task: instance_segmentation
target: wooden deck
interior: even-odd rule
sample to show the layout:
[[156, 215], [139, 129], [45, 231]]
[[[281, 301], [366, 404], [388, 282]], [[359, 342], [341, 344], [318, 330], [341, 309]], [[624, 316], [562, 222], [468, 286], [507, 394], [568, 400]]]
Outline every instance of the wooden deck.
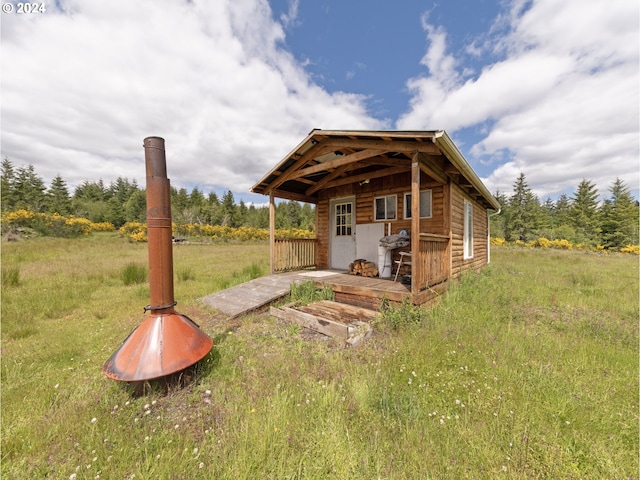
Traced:
[[325, 285], [330, 285], [338, 301], [375, 309], [381, 299], [385, 296], [391, 300], [399, 302], [411, 293], [409, 287], [399, 282], [394, 282], [390, 279], [372, 278], [353, 275], [339, 271], [321, 270], [299, 271], [267, 275], [207, 296], [202, 299], [203, 302], [225, 314], [234, 317], [260, 310], [288, 294], [292, 283], [302, 283], [306, 281], [314, 281], [318, 287]]

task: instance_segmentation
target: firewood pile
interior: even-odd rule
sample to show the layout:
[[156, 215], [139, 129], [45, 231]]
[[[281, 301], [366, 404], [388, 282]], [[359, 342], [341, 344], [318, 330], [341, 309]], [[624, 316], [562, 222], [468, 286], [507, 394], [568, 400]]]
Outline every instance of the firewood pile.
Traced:
[[364, 259], [355, 259], [349, 266], [349, 270], [350, 274], [354, 275], [358, 275], [368, 277], [374, 277], [378, 276], [378, 270], [377, 266], [374, 262], [370, 262]]

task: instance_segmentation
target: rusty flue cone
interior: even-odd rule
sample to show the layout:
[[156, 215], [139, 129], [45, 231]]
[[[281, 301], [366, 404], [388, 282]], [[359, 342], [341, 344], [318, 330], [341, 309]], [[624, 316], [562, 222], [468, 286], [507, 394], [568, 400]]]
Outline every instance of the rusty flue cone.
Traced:
[[173, 284], [172, 232], [170, 197], [170, 183], [167, 177], [164, 139], [157, 137], [149, 137], [144, 140], [146, 173], [147, 229], [148, 244], [150, 303], [145, 309], [149, 314], [141, 325], [134, 330], [104, 365], [103, 372], [107, 377], [120, 381], [135, 382], [160, 378], [180, 371], [196, 363], [206, 356], [213, 346], [213, 340], [200, 329], [198, 325], [186, 316], [176, 313]]

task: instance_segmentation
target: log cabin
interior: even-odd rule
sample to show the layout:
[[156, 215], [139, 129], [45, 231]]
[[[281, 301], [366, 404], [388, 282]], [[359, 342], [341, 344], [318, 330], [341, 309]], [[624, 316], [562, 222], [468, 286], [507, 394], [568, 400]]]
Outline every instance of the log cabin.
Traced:
[[[252, 192], [270, 196], [270, 265], [272, 273], [302, 269], [311, 269], [347, 272], [350, 264], [359, 259], [378, 264], [378, 277], [374, 279], [350, 279], [331, 283], [337, 301], [375, 308], [383, 298], [399, 302], [408, 297], [413, 304], [428, 304], [447, 288], [451, 280], [470, 270], [480, 269], [489, 262], [489, 214], [501, 208], [445, 131], [342, 131], [314, 129], [287, 155], [252, 187]], [[314, 204], [316, 209], [316, 239], [275, 239], [275, 199], [292, 200]]]

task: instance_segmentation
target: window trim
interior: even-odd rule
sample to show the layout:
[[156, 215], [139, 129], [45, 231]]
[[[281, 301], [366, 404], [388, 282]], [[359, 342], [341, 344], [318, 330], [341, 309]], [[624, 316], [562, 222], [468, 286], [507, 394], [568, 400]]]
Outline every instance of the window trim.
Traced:
[[473, 229], [474, 225], [473, 216], [473, 204], [465, 198], [463, 206], [463, 259], [465, 260], [474, 258], [474, 246]]
[[[391, 195], [386, 195], [374, 197], [374, 221], [380, 222], [384, 222], [393, 220], [397, 220], [398, 215], [397, 214], [397, 194], [389, 194]], [[384, 218], [378, 218], [378, 200], [383, 199], [385, 200], [385, 207]], [[393, 203], [395, 206], [394, 214], [393, 217], [389, 217], [387, 212], [389, 203], [388, 203], [390, 198], [393, 198]]]
[[[433, 203], [433, 196], [432, 189], [426, 189], [420, 191], [420, 195], [428, 193], [429, 195], [429, 215], [425, 216], [420, 215], [420, 219], [425, 219], [432, 218]], [[407, 219], [411, 219], [411, 205], [407, 203], [408, 199], [406, 198], [411, 196], [411, 192], [406, 192], [408, 193], [404, 193], [404, 207], [403, 218], [407, 220]]]

